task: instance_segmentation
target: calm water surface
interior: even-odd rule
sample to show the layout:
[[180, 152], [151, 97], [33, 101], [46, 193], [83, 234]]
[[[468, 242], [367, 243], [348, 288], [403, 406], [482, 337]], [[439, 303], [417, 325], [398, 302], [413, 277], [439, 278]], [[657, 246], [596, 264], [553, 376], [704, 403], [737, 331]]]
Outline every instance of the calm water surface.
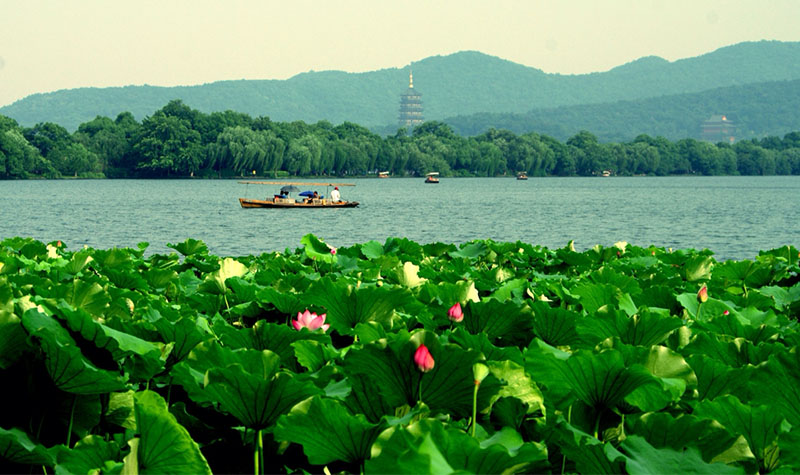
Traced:
[[[310, 232], [336, 247], [391, 237], [405, 237], [423, 244], [436, 241], [460, 243], [475, 239], [525, 242], [559, 249], [573, 239], [578, 250], [623, 240], [636, 245], [713, 250], [717, 259], [753, 259], [759, 251], [787, 245], [800, 245], [800, 177], [686, 177], [532, 178], [524, 182], [509, 178], [442, 178], [439, 185], [424, 184], [421, 178], [363, 179], [345, 180], [358, 186], [341, 188], [343, 199], [360, 201], [362, 206], [352, 209], [242, 209], [238, 197], [265, 197], [277, 192], [278, 186], [243, 185], [234, 180], [60, 180], [0, 181], [0, 238], [16, 236], [32, 237], [46, 242], [61, 239], [72, 251], [86, 245], [97, 248], [133, 247], [140, 242], [150, 242], [149, 252], [173, 252], [165, 245], [191, 238], [203, 240], [213, 254], [238, 256], [299, 247], [301, 237]], [[325, 187], [308, 187], [327, 194]]]

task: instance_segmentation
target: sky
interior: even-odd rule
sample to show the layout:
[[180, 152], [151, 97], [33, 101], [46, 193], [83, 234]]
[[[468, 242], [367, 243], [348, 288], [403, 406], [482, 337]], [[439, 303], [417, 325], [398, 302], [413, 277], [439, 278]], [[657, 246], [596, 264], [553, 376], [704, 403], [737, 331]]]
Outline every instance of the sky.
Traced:
[[575, 74], [606, 71], [644, 56], [656, 55], [671, 61], [697, 56], [737, 42], [767, 40], [800, 41], [800, 0], [268, 0], [0, 0], [0, 107], [32, 94], [81, 87], [103, 87], [147, 84], [160, 86], [193, 85], [234, 79], [286, 79], [303, 72], [329, 70], [360, 72], [403, 67], [428, 57], [473, 50], [552, 73]]

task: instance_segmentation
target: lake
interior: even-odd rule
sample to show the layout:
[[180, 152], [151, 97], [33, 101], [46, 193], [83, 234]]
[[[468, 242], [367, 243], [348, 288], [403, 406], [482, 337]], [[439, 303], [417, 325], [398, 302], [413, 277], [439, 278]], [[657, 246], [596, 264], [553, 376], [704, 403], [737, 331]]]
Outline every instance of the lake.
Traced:
[[[355, 183], [356, 187], [341, 187], [342, 199], [362, 202], [357, 209], [242, 209], [238, 197], [264, 198], [277, 192], [277, 186], [239, 184], [236, 180], [49, 180], [0, 181], [0, 238], [23, 236], [47, 242], [60, 239], [73, 251], [85, 245], [96, 248], [133, 247], [142, 240], [151, 243], [147, 253], [173, 252], [166, 245], [192, 238], [204, 241], [214, 255], [235, 256], [298, 248], [303, 235], [311, 232], [335, 247], [375, 240], [382, 242], [388, 237], [405, 237], [420, 243], [436, 242], [461, 243], [475, 239], [492, 239], [496, 241], [520, 241], [559, 249], [573, 239], [577, 250], [624, 241], [640, 246], [711, 249], [717, 259], [752, 259], [760, 251], [800, 242], [800, 176], [777, 177], [675, 177], [531, 178], [525, 182], [509, 178], [442, 178], [440, 184], [425, 184], [422, 178], [348, 179], [333, 178], [329, 181]], [[327, 195], [326, 187], [308, 187]]]

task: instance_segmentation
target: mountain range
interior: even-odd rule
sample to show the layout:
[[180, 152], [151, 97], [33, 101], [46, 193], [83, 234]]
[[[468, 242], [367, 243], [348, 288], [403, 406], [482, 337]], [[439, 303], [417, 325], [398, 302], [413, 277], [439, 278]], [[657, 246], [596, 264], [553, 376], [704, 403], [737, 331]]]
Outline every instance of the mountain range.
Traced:
[[[800, 42], [759, 41], [731, 45], [700, 56], [670, 62], [655, 56], [644, 57], [604, 72], [575, 75], [553, 74], [475, 51], [429, 57], [403, 67], [360, 73], [336, 71], [306, 72], [285, 80], [239, 80], [180, 87], [136, 86], [68, 89], [49, 93], [33, 94], [0, 109], [0, 114], [16, 119], [23, 126], [52, 121], [71, 130], [99, 115], [113, 117], [128, 110], [140, 121], [176, 98], [202, 112], [232, 110], [279, 121], [304, 121], [312, 124], [323, 119], [334, 124], [350, 121], [388, 134], [396, 131], [400, 95], [408, 89], [409, 73], [413, 71], [414, 87], [422, 96], [425, 119], [450, 122], [457, 131], [470, 135], [509, 122], [521, 123], [521, 117], [536, 117], [519, 132], [561, 130], [554, 135], [570, 134], [576, 125], [564, 123], [564, 117], [590, 111], [593, 118], [580, 127], [589, 130], [611, 112], [623, 110], [632, 118], [617, 125], [607, 135], [616, 139], [653, 131], [639, 116], [659, 116], [651, 122], [666, 124], [691, 115], [694, 127], [671, 127], [680, 134], [700, 130], [698, 121], [715, 114], [735, 113], [737, 121], [748, 124], [747, 134], [755, 136], [776, 133], [752, 122], [742, 111], [758, 109], [760, 97], [776, 88], [796, 97], [800, 88]], [[778, 99], [792, 111], [782, 118], [781, 128], [800, 130], [800, 108]], [[773, 102], [759, 104], [766, 115]], [[686, 103], [673, 112], [672, 103]], [[722, 103], [707, 98], [726, 96]], [[670, 110], [666, 115], [655, 112]]]

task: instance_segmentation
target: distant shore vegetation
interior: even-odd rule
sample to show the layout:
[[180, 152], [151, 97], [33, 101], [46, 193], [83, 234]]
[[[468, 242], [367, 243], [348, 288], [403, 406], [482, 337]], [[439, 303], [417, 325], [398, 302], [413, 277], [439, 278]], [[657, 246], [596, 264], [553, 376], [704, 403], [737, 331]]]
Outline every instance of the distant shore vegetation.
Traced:
[[602, 143], [590, 131], [581, 131], [564, 142], [535, 132], [521, 134], [494, 128], [479, 135], [467, 137], [456, 134], [449, 125], [434, 121], [412, 128], [401, 128], [393, 135], [382, 137], [362, 126], [348, 122], [335, 126], [328, 122], [279, 122], [234, 111], [203, 113], [175, 99], [139, 123], [130, 112], [123, 112], [114, 119], [99, 116], [79, 126], [74, 133], [55, 123], [43, 122], [29, 128], [20, 126], [14, 119], [0, 115], [0, 179], [53, 178], [167, 178], [190, 177], [227, 178], [250, 176], [369, 176], [385, 170], [394, 176], [419, 176], [435, 171], [445, 176], [506, 176], [524, 172], [529, 176], [665, 175], [800, 175], [800, 131], [783, 136], [712, 144], [689, 138], [676, 141], [643, 135], [624, 143]]

